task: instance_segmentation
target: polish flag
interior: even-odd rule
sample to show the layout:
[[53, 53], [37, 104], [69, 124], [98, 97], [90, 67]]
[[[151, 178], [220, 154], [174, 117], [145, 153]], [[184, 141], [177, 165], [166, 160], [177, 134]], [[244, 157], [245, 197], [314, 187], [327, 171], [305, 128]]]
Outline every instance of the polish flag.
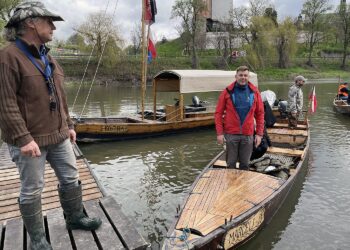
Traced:
[[149, 63], [154, 59], [156, 58], [157, 54], [154, 40], [153, 39], [152, 33], [150, 29], [148, 44], [148, 61]]
[[309, 100], [311, 104], [310, 109], [311, 113], [315, 113], [316, 111], [317, 106], [317, 102], [315, 90], [315, 86], [313, 86], [313, 88], [309, 96]]

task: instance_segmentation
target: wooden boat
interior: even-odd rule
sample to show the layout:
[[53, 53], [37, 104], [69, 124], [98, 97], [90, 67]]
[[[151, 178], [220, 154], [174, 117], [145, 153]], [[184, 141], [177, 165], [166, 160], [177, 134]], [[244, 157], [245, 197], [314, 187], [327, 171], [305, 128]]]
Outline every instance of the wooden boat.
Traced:
[[347, 102], [347, 100], [343, 100], [335, 98], [333, 101], [333, 106], [334, 110], [342, 114], [349, 115], [350, 115], [350, 106]]
[[231, 249], [243, 244], [254, 236], [262, 227], [268, 223], [286, 198], [297, 177], [307, 162], [309, 143], [308, 121], [301, 121], [296, 129], [288, 129], [287, 121], [283, 120], [276, 124], [269, 132], [272, 145], [262, 159], [270, 159], [269, 165], [278, 160], [285, 165], [277, 172], [270, 172], [272, 167], [265, 168], [259, 172], [251, 164], [250, 171], [226, 168], [225, 152], [221, 152], [208, 164], [195, 181], [183, 205], [177, 209], [174, 222], [170, 229], [163, 245], [163, 250], [172, 249]]
[[[156, 74], [153, 80], [153, 111], [146, 111], [136, 115], [127, 117], [84, 118], [77, 119], [73, 118], [78, 141], [88, 142], [106, 140], [117, 140], [147, 137], [172, 133], [180, 131], [209, 127], [214, 125], [214, 107], [210, 107], [204, 104], [184, 105], [184, 95], [205, 92], [221, 91], [234, 80], [236, 71], [207, 70], [165, 70]], [[167, 105], [162, 109], [157, 109], [157, 92], [175, 92], [179, 93], [179, 101], [178, 105]], [[251, 81], [256, 85], [258, 84], [257, 75], [251, 72], [250, 77]]]

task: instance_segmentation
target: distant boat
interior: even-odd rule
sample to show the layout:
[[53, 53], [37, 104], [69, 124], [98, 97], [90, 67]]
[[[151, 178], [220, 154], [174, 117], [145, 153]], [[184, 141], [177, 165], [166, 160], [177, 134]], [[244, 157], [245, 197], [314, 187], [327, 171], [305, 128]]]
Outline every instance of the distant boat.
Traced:
[[232, 249], [246, 242], [259, 232], [272, 218], [286, 198], [302, 168], [306, 166], [309, 146], [309, 132], [308, 121], [299, 121], [297, 129], [289, 129], [286, 119], [277, 122], [274, 128], [269, 130], [269, 135], [273, 145], [262, 158], [251, 162], [250, 171], [226, 168], [225, 152], [221, 152], [204, 168], [191, 187], [190, 191], [183, 204], [177, 208], [177, 213], [174, 218], [174, 223], [171, 225], [162, 248], [163, 250], [186, 249]]
[[335, 98], [333, 101], [333, 106], [334, 110], [342, 114], [349, 115], [350, 115], [350, 106], [347, 102], [347, 100], [343, 100]]
[[[73, 117], [73, 119], [78, 141], [87, 142], [113, 140], [122, 140], [136, 138], [141, 138], [168, 134], [183, 131], [214, 126], [214, 119], [215, 105], [210, 106], [205, 103], [201, 103], [197, 98], [193, 98], [193, 103], [190, 105], [184, 105], [184, 94], [192, 94], [204, 92], [223, 91], [235, 78], [236, 71], [208, 70], [164, 70], [155, 75], [153, 82], [153, 110], [131, 116], [123, 117], [82, 118], [78, 119]], [[157, 92], [176, 92], [179, 94], [178, 103], [170, 105], [166, 105], [161, 109], [157, 108]], [[250, 80], [257, 86], [258, 84], [257, 75], [250, 71]]]

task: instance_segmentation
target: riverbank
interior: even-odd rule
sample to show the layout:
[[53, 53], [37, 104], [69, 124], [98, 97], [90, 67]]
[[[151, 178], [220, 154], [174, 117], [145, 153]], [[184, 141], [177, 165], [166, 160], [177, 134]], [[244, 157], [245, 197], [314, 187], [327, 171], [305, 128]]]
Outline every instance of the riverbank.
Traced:
[[[95, 77], [95, 82], [96, 85], [103, 85], [132, 86], [136, 86], [140, 85], [141, 79], [141, 69], [140, 58], [131, 56], [118, 59], [112, 66], [102, 63], [99, 67], [98, 73], [95, 75], [97, 64], [93, 59], [84, 73], [87, 63], [85, 58], [69, 59], [57, 59], [63, 68], [66, 76], [66, 81], [75, 82], [80, 82], [85, 72], [85, 75], [85, 80], [88, 84]], [[302, 75], [308, 79], [335, 79], [336, 83], [340, 80], [350, 81], [350, 69], [341, 70], [339, 60], [319, 58], [314, 58], [315, 67], [307, 67], [302, 57], [293, 63], [293, 66], [286, 69], [280, 69], [276, 67], [267, 67], [263, 69], [254, 70], [258, 75], [260, 81], [292, 81], [296, 75]], [[155, 74], [164, 69], [191, 69], [189, 57], [178, 57], [176, 58], [165, 57], [158, 58], [148, 65], [147, 73], [148, 85], [152, 84], [152, 79]], [[245, 64], [242, 60], [229, 65], [219, 64], [220, 58], [216, 57], [201, 58], [200, 69], [210, 69], [233, 70], [239, 66]]]

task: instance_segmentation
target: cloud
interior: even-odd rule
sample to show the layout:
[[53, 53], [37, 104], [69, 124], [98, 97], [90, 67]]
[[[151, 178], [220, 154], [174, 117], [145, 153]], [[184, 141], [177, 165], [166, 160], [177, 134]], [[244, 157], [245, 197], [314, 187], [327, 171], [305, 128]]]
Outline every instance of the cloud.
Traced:
[[[141, 22], [141, 8], [142, 0], [110, 0], [106, 1], [92, 0], [42, 0], [48, 9], [62, 16], [65, 20], [65, 22], [56, 22], [57, 29], [54, 36], [58, 39], [67, 39], [74, 32], [73, 28], [76, 27], [84, 21], [90, 13], [101, 11], [105, 11], [108, 2], [108, 13], [112, 13], [116, 3], [117, 5], [115, 20], [115, 25], [117, 25], [121, 35], [125, 40], [129, 40], [131, 31], [132, 31], [136, 23]], [[176, 28], [179, 24], [179, 19], [170, 19], [172, 6], [173, 6], [176, 0], [158, 0], [157, 5], [158, 13], [156, 17], [156, 23], [152, 25], [152, 30], [156, 40], [160, 40], [164, 36], [169, 39], [177, 37], [178, 35]], [[286, 16], [297, 17], [301, 10], [304, 0], [271, 0], [272, 5], [274, 6], [278, 13], [278, 17], [282, 18]], [[240, 6], [244, 5], [244, 1], [233, 0], [234, 7]], [[330, 0], [329, 3], [334, 6], [339, 4], [340, 0]]]

